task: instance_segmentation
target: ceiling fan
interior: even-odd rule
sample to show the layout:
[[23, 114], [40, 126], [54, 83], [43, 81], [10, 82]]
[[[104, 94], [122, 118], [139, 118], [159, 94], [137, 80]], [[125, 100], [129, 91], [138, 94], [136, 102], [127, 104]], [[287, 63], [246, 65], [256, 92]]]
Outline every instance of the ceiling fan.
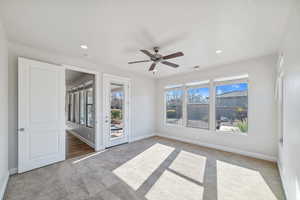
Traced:
[[147, 62], [153, 62], [150, 67], [149, 70], [149, 71], [153, 71], [158, 63], [161, 63], [171, 67], [175, 68], [179, 67], [179, 65], [168, 61], [166, 60], [182, 56], [185, 55], [181, 52], [177, 52], [169, 55], [163, 56], [162, 55], [158, 53], [159, 49], [159, 47], [154, 47], [153, 49], [155, 53], [151, 53], [147, 50], [139, 50], [143, 53], [148, 56], [149, 56], [150, 59], [149, 60], [145, 60], [129, 62], [127, 63], [130, 64], [140, 63]]

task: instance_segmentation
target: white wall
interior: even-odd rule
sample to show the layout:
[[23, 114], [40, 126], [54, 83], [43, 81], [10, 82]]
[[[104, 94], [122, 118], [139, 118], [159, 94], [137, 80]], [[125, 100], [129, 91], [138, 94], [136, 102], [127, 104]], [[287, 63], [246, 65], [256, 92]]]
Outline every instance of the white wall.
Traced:
[[7, 77], [8, 73], [7, 56], [7, 50], [5, 34], [4, 29], [0, 20], [0, 199], [1, 199], [4, 192], [5, 187], [8, 176], [8, 135], [8, 110], [7, 108], [8, 102], [7, 93], [8, 95]]
[[[17, 111], [17, 56], [22, 56], [24, 57], [53, 63], [77, 66], [92, 70], [96, 70], [102, 73], [109, 73], [115, 75], [127, 77], [132, 80], [132, 136], [133, 140], [151, 135], [155, 132], [155, 83], [154, 79], [130, 72], [124, 71], [120, 69], [98, 63], [97, 64], [89, 62], [79, 58], [74, 58], [67, 56], [60, 55], [48, 52], [15, 44], [9, 43], [9, 86], [9, 160], [9, 166], [11, 170], [17, 167], [17, 135], [16, 131], [18, 118]], [[102, 113], [102, 98], [101, 97], [99, 104]], [[102, 85], [100, 85], [100, 98], [102, 95]], [[101, 121], [99, 126], [102, 127]], [[102, 79], [99, 81], [102, 83]]]
[[[160, 79], [157, 84], [157, 119], [156, 123], [158, 133], [163, 136], [175, 138], [203, 145], [211, 146], [229, 151], [237, 151], [241, 153], [258, 157], [270, 160], [276, 160], [277, 154], [276, 111], [275, 113], [274, 91], [274, 87], [276, 67], [276, 63], [277, 59], [275, 55], [271, 55], [255, 59], [248, 60], [204, 70], [186, 74], [184, 75]], [[247, 136], [239, 134], [219, 133], [212, 131], [174, 126], [169, 126], [164, 124], [164, 88], [166, 85], [191, 82], [225, 77], [238, 76], [238, 75], [249, 74], [249, 88], [248, 95], [249, 105], [248, 117], [249, 127]]]
[[283, 129], [283, 144], [281, 165], [281, 173], [288, 200], [300, 200], [300, 127], [300, 116], [299, 118], [300, 110], [300, 1], [297, 0], [288, 23], [286, 35], [282, 45], [282, 51], [284, 58], [284, 62], [283, 66], [285, 95], [284, 94]]

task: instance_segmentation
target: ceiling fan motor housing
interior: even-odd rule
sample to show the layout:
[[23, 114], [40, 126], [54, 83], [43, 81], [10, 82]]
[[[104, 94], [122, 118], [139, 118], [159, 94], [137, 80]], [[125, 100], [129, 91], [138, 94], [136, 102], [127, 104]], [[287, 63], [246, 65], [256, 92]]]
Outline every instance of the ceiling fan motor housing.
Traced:
[[130, 64], [146, 62], [153, 62], [149, 69], [149, 71], [153, 71], [155, 70], [155, 66], [159, 63], [161, 63], [165, 65], [167, 65], [171, 67], [176, 68], [180, 66], [176, 64], [168, 61], [166, 60], [182, 56], [185, 55], [181, 52], [177, 52], [166, 56], [164, 56], [158, 53], [159, 51], [159, 47], [154, 47], [153, 49], [155, 53], [154, 54], [149, 52], [148, 50], [141, 49], [140, 51], [145, 54], [150, 58], [150, 60], [146, 60], [131, 62], [128, 63]]
[[156, 53], [158, 53], [159, 49], [159, 47], [155, 47], [153, 48]]

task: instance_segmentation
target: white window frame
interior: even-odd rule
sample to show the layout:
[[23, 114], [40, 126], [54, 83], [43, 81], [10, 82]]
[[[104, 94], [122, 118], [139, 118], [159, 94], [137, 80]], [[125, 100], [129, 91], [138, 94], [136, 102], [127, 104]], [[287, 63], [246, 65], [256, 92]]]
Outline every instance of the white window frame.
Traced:
[[[184, 127], [182, 126], [185, 124], [184, 119], [184, 105], [186, 100], [185, 99], [186, 94], [185, 96], [185, 94], [184, 85], [177, 85], [173, 87], [171, 86], [165, 87], [164, 94], [164, 124], [168, 126]], [[182, 123], [176, 124], [168, 123], [167, 120], [167, 104], [166, 93], [167, 91], [171, 91], [173, 90], [181, 90], [183, 91], [182, 102]]]
[[[79, 86], [75, 87], [68, 91], [68, 95], [72, 96], [71, 97], [70, 99], [71, 101], [70, 118], [68, 121], [79, 126], [89, 128], [94, 128], [95, 126], [95, 121], [92, 122], [92, 126], [88, 125], [88, 118], [87, 120], [88, 112], [88, 107], [91, 106], [92, 108], [93, 114], [94, 116], [95, 110], [95, 88], [94, 81], [92, 80], [90, 80]], [[85, 121], [84, 123], [81, 123], [81, 114], [82, 110], [81, 109], [81, 98], [82, 93], [85, 93], [84, 103]], [[94, 98], [93, 97], [93, 102], [92, 104], [88, 104], [87, 101], [87, 94], [89, 89], [91, 89], [92, 87], [93, 93], [92, 91]], [[78, 96], [78, 103], [76, 100], [75, 96]], [[78, 118], [77, 122], [76, 119], [76, 118]], [[77, 109], [78, 113], [76, 111]]]
[[216, 127], [216, 103], [215, 105], [216, 99], [216, 88], [217, 86], [234, 84], [247, 83], [247, 88], [248, 86], [247, 93], [248, 105], [247, 109], [247, 113], [248, 119], [247, 118], [248, 128], [249, 126], [249, 79], [243, 77], [243, 78], [231, 80], [230, 79], [226, 80], [221, 80], [215, 79], [213, 82], [213, 96], [214, 100], [213, 109], [213, 118], [214, 116], [213, 123], [214, 121], [212, 128], [211, 126], [211, 130], [212, 130], [218, 133], [223, 133], [236, 134], [247, 135], [249, 130], [248, 131], [244, 133], [244, 132], [223, 131], [217, 130]]
[[[184, 118], [185, 118], [185, 126], [187, 128], [199, 129], [206, 130], [210, 130], [211, 119], [211, 91], [210, 82], [208, 81], [204, 81], [196, 84], [186, 84], [185, 89], [185, 104], [182, 106], [185, 107], [185, 111], [184, 115], [185, 114]], [[208, 124], [208, 128], [194, 127], [190, 127], [187, 125], [188, 119], [187, 107], [188, 103], [188, 90], [190, 89], [194, 89], [197, 88], [208, 88], [209, 90], [209, 101]]]
[[[247, 83], [248, 87], [247, 93], [248, 103], [247, 111], [248, 119], [247, 123], [249, 128], [249, 110], [250, 112], [249, 97], [249, 93], [250, 87], [248, 74], [244, 74], [238, 76], [228, 77], [224, 77], [212, 79], [201, 81], [193, 82], [182, 84], [170, 85], [165, 87], [163, 93], [164, 91], [164, 106], [163, 117], [165, 126], [173, 126], [186, 128], [191, 129], [195, 129], [203, 131], [207, 131], [219, 134], [227, 133], [230, 134], [248, 135], [249, 130], [245, 133], [241, 132], [225, 131], [216, 130], [216, 87], [222, 85], [226, 85], [243, 83]], [[209, 88], [209, 129], [194, 127], [187, 127], [187, 91], [191, 88]], [[172, 124], [167, 122], [167, 105], [166, 92], [171, 90], [175, 90], [177, 89], [183, 91], [182, 108], [182, 123], [176, 124]]]

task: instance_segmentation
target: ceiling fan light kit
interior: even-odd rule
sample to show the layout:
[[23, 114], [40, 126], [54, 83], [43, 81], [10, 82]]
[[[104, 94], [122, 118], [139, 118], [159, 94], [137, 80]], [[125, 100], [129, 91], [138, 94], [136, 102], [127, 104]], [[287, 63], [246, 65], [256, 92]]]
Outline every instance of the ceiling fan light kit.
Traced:
[[167, 60], [182, 56], [185, 55], [181, 52], [177, 52], [169, 55], [164, 56], [158, 53], [159, 51], [159, 47], [154, 47], [153, 49], [154, 53], [149, 52], [148, 50], [143, 50], [145, 49], [139, 50], [143, 53], [149, 57], [149, 60], [144, 60], [138, 61], [128, 62], [128, 64], [133, 64], [147, 62], [153, 62], [150, 67], [149, 70], [149, 71], [153, 72], [154, 71], [157, 64], [160, 63], [161, 63], [168, 66], [175, 68], [179, 67], [179, 65], [168, 61], [165, 60]]

